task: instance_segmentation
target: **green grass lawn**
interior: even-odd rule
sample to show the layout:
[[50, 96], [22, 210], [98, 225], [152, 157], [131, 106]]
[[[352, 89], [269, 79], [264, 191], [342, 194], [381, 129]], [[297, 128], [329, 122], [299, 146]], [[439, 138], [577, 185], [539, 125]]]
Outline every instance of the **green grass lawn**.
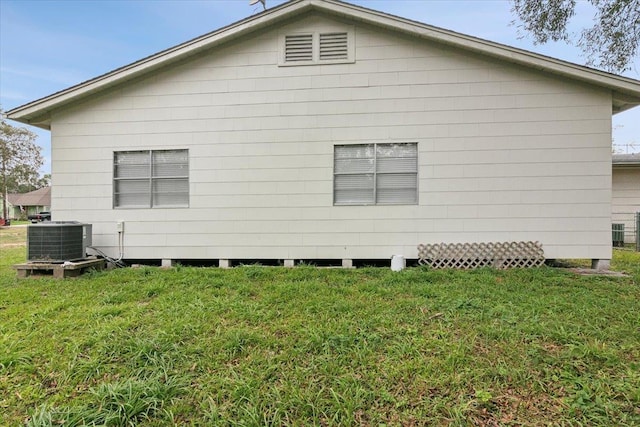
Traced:
[[558, 269], [450, 271], [367, 269], [360, 270], [243, 267], [230, 270], [182, 267], [166, 270], [151, 268], [113, 270], [64, 281], [38, 278], [18, 281], [10, 265], [24, 260], [24, 247], [0, 246], [0, 425], [219, 425], [257, 426], [262, 425], [577, 425], [628, 426], [640, 424], [640, 255], [617, 250], [613, 266], [630, 272], [630, 277], [583, 277]]

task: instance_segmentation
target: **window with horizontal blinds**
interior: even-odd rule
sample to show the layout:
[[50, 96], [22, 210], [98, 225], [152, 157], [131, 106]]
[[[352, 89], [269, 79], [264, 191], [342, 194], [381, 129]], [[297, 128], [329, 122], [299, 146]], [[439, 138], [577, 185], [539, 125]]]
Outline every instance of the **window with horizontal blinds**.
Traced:
[[146, 150], [142, 151], [127, 151], [114, 153], [114, 191], [113, 206], [119, 208], [185, 207], [189, 206], [189, 200], [188, 150]]
[[338, 145], [334, 146], [334, 205], [370, 205], [417, 204], [418, 200], [417, 187], [417, 143], [391, 143], [389, 144], [370, 144]]
[[406, 143], [404, 144], [376, 144], [376, 204], [417, 204], [417, 143]]

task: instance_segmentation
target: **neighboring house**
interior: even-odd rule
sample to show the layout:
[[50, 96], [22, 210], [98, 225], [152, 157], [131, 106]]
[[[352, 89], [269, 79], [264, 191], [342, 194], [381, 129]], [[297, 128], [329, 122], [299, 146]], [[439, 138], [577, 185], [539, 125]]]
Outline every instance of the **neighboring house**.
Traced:
[[[11, 202], [9, 201], [7, 196], [7, 216], [10, 220], [15, 218], [13, 214], [13, 213], [15, 209]], [[4, 212], [4, 198], [0, 196], [0, 218], [3, 218]]]
[[9, 216], [12, 219], [16, 219], [37, 213], [43, 211], [49, 211], [51, 204], [51, 187], [47, 186], [27, 193], [11, 193], [6, 197], [8, 198]]
[[347, 259], [387, 259], [395, 254], [415, 259], [419, 243], [521, 241], [541, 241], [547, 258], [588, 258], [605, 261], [611, 258], [611, 115], [640, 104], [640, 82], [518, 49], [333, 0], [294, 0], [88, 81], [8, 111], [8, 118], [52, 130], [53, 204], [56, 220], [77, 220], [93, 223], [93, 244], [112, 256], [118, 256], [119, 229], [123, 230], [125, 259]]
[[639, 230], [636, 230], [635, 217], [636, 213], [640, 213], [640, 153], [634, 154], [614, 154], [612, 164], [612, 222], [617, 223], [624, 224], [625, 228], [625, 243], [633, 243]]

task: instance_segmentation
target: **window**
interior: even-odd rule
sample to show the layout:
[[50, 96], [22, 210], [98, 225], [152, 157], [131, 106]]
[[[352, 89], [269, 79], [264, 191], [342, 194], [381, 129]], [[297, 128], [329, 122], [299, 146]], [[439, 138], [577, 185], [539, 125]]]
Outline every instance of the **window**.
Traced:
[[354, 55], [353, 30], [347, 31], [332, 31], [320, 33], [316, 32], [293, 34], [284, 35], [282, 43], [282, 52], [280, 65], [310, 65], [322, 63], [346, 63], [354, 61]]
[[334, 205], [374, 205], [417, 204], [418, 199], [417, 190], [417, 143], [392, 143], [383, 144], [338, 145], [334, 147]]
[[114, 152], [114, 194], [113, 203], [115, 208], [149, 208], [172, 207], [188, 207], [189, 201], [188, 154], [188, 150], [146, 150], [142, 151]]

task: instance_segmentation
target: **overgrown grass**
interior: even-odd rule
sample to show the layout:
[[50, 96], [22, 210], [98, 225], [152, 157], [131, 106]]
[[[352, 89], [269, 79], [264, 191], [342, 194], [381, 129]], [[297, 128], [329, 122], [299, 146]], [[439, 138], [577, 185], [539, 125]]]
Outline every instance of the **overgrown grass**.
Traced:
[[128, 269], [94, 273], [74, 280], [32, 279], [18, 281], [9, 265], [24, 260], [24, 248], [0, 247], [0, 425], [50, 426], [55, 425], [317, 425], [640, 425], [640, 255], [629, 252], [616, 252], [614, 266], [632, 273], [631, 278], [583, 277], [557, 269], [450, 271], [407, 270], [395, 274], [386, 269], [326, 270], [305, 267], [290, 269], [251, 266], [229, 270], [182, 267], [166, 270], [154, 268]]

